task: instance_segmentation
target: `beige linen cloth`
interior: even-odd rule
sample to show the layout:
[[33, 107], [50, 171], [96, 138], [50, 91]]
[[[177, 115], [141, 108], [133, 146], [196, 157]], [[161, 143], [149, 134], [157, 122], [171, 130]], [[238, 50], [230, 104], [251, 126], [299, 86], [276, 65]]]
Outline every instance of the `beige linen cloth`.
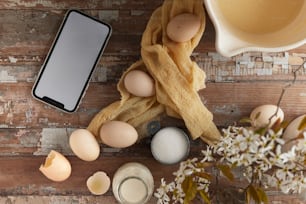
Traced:
[[[121, 100], [113, 103], [101, 110], [91, 121], [87, 129], [97, 137], [99, 136], [99, 131], [104, 122], [111, 120], [117, 120], [126, 122], [136, 127], [151, 120], [161, 114], [165, 112], [168, 116], [183, 119], [193, 139], [200, 138], [209, 144], [214, 143], [220, 139], [220, 133], [213, 122], [213, 116], [203, 104], [197, 91], [205, 87], [205, 79], [206, 75], [190, 57], [194, 49], [198, 44], [205, 28], [205, 15], [203, 5], [203, 0], [165, 0], [162, 6], [156, 9], [153, 13], [142, 36], [141, 47], [141, 59], [130, 66], [118, 82], [117, 87], [121, 95]], [[170, 40], [167, 36], [166, 31], [166, 27], [171, 18], [182, 13], [192, 13], [198, 16], [201, 20], [201, 26], [196, 35], [189, 41], [182, 43], [177, 43]], [[123, 79], [128, 72], [136, 69], [144, 71], [151, 75], [155, 82], [156, 94], [155, 96], [144, 98], [134, 96], [127, 91], [124, 86]]]

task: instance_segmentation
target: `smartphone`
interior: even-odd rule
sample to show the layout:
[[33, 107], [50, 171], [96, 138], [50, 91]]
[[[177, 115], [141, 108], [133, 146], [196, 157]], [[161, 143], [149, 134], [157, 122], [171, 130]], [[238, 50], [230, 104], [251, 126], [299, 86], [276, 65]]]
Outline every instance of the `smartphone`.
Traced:
[[66, 15], [42, 67], [41, 68], [33, 87], [32, 94], [34, 98], [59, 109], [65, 112], [75, 112], [77, 109], [82, 98], [85, 93], [92, 74], [104, 50], [111, 35], [111, 26], [87, 15], [77, 10], [69, 10]]

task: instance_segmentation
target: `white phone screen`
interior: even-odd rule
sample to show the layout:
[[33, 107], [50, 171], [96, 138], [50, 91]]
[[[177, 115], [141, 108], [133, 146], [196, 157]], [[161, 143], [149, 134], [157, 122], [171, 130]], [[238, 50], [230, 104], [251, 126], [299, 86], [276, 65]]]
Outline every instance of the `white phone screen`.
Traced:
[[33, 88], [33, 96], [42, 101], [67, 112], [72, 112], [76, 110], [84, 93], [85, 92], [91, 76], [111, 34], [111, 27], [103, 22], [94, 19], [76, 10], [70, 10], [67, 14], [47, 57]]

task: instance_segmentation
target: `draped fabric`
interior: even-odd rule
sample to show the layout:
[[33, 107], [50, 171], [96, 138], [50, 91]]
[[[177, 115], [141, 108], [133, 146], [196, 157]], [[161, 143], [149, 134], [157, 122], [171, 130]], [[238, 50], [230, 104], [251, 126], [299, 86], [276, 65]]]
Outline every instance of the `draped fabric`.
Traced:
[[[202, 102], [198, 94], [199, 90], [205, 88], [205, 72], [199, 68], [196, 62], [192, 61], [190, 57], [194, 49], [199, 43], [205, 28], [205, 15], [202, 0], [165, 0], [162, 6], [156, 9], [153, 13], [142, 36], [141, 47], [141, 59], [130, 66], [122, 76], [117, 85], [118, 90], [121, 95], [121, 100], [113, 103], [101, 110], [91, 121], [87, 129], [92, 132], [95, 136], [99, 136], [99, 130], [103, 123], [109, 120], [118, 120], [126, 122], [136, 127], [151, 120], [164, 112], [171, 117], [179, 118], [183, 120], [193, 139], [200, 138], [208, 144], [212, 144], [220, 139], [220, 133], [213, 121], [213, 116]], [[166, 31], [166, 27], [171, 18], [182, 13], [192, 13], [198, 16], [201, 20], [201, 27], [192, 39], [183, 43], [177, 43], [170, 40], [167, 36]], [[153, 78], [155, 83], [156, 95], [147, 98], [137, 97], [131, 94], [125, 89], [123, 81], [126, 74], [135, 69], [145, 71]]]

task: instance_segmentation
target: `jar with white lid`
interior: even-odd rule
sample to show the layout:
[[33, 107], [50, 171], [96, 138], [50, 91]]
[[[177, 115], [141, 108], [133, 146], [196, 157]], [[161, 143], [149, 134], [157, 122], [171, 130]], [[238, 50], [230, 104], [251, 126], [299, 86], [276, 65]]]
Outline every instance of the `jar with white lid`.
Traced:
[[185, 132], [181, 129], [176, 127], [167, 127], [160, 129], [153, 137], [151, 143], [151, 151], [154, 158], [158, 161], [163, 164], [175, 164], [187, 158], [189, 154], [190, 147], [190, 143], [189, 138]]
[[112, 190], [115, 197], [119, 203], [124, 204], [143, 204], [148, 202], [152, 196], [154, 189], [154, 180], [150, 170], [144, 165], [140, 163], [136, 162], [131, 162], [123, 165], [115, 172], [112, 183]]

